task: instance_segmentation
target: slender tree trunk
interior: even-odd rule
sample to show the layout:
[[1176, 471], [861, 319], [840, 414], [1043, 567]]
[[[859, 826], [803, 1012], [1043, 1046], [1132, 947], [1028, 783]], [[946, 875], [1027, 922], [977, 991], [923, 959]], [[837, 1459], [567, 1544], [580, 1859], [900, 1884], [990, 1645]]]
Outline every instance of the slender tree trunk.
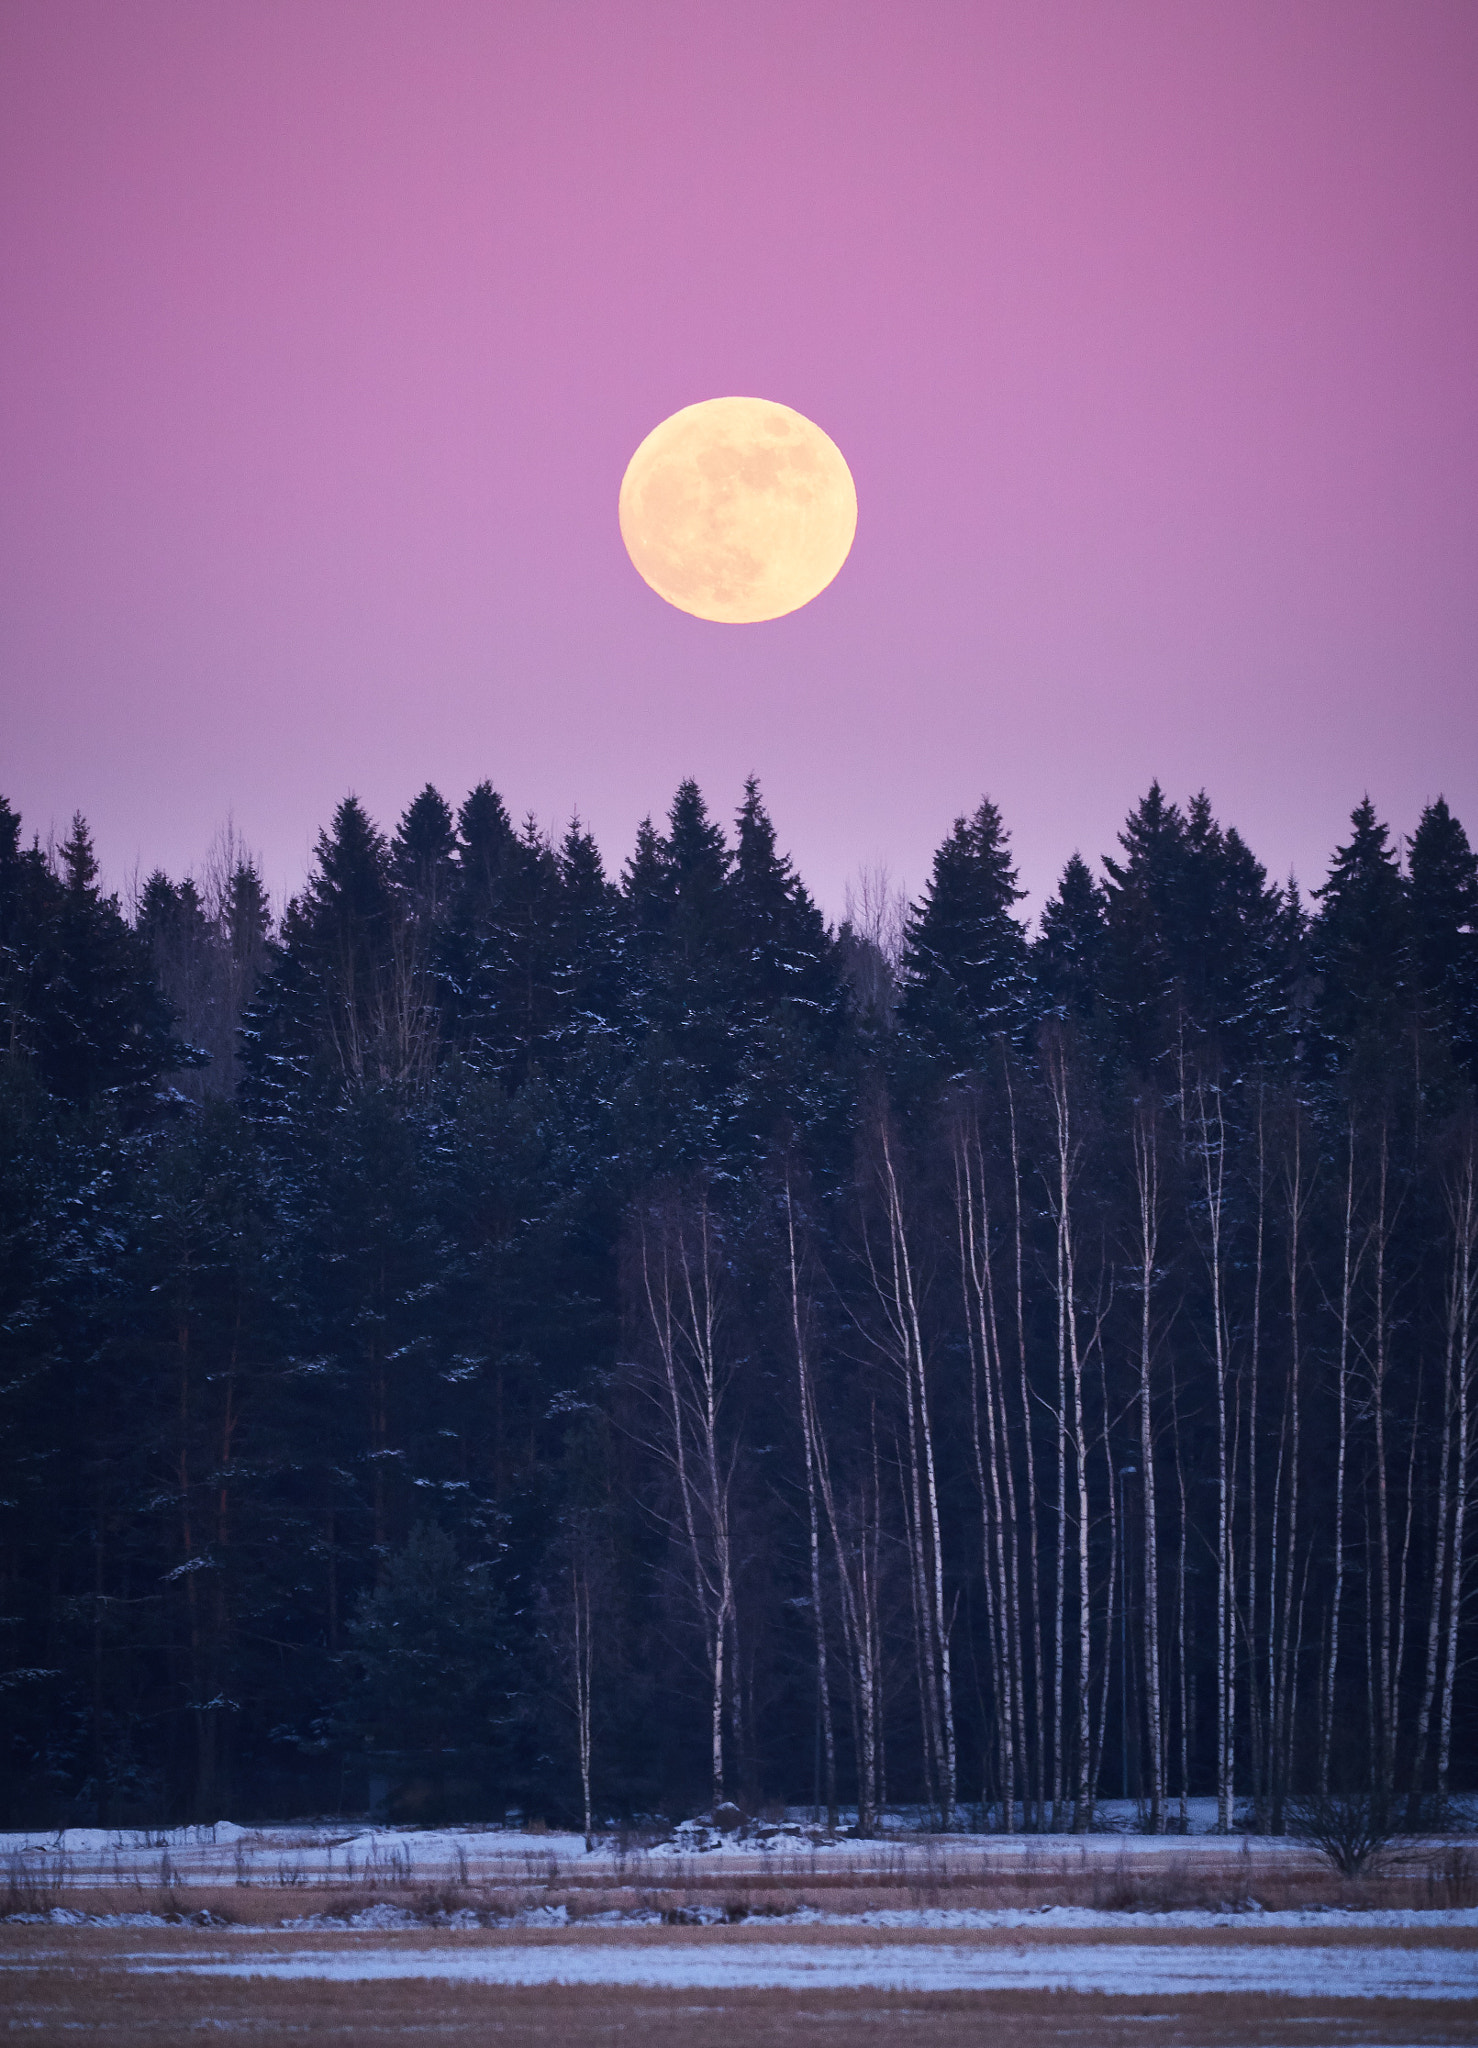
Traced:
[[1335, 1450], [1334, 1575], [1330, 1627], [1320, 1714], [1318, 1781], [1320, 1794], [1328, 1794], [1345, 1570], [1344, 1530], [1348, 1432], [1348, 1396], [1352, 1339], [1353, 1291], [1359, 1263], [1354, 1248], [1354, 1205], [1356, 1142], [1353, 1112], [1347, 1120], [1347, 1150], [1344, 1204], [1337, 1379], [1337, 1421]]
[[[972, 1109], [957, 1122], [955, 1134], [955, 1186], [961, 1269], [972, 1370], [971, 1429], [976, 1477], [982, 1517], [983, 1569], [994, 1628], [993, 1672], [1003, 1827], [1014, 1831], [1017, 1776], [1015, 1738], [1020, 1694], [1019, 1633], [1011, 1595], [1016, 1579], [1011, 1545], [1014, 1532], [1014, 1504], [1003, 1400], [997, 1397], [1002, 1378], [990, 1240], [990, 1222], [977, 1117]], [[986, 1421], [986, 1445], [982, 1450], [980, 1419], [983, 1405]]]
[[1161, 1721], [1161, 1682], [1158, 1608], [1159, 1588], [1152, 1384], [1152, 1305], [1158, 1246], [1160, 1201], [1158, 1121], [1153, 1106], [1142, 1098], [1136, 1106], [1133, 1136], [1139, 1233], [1141, 1303], [1138, 1405], [1142, 1512], [1143, 1644], [1145, 1735], [1150, 1771], [1149, 1824], [1152, 1834], [1164, 1833], [1164, 1746]]
[[1203, 1076], [1197, 1083], [1198, 1118], [1209, 1238], [1208, 1262], [1211, 1285], [1217, 1431], [1218, 1508], [1217, 1513], [1217, 1638], [1216, 1659], [1217, 1693], [1216, 1754], [1217, 1830], [1230, 1833], [1234, 1817], [1235, 1674], [1232, 1475], [1230, 1470], [1227, 1393], [1229, 1372], [1227, 1318], [1224, 1296], [1224, 1236], [1226, 1139], [1222, 1091], [1219, 1083], [1210, 1084], [1215, 1110], [1208, 1115], [1206, 1082]]
[[1246, 1632], [1249, 1724], [1249, 1755], [1256, 1829], [1265, 1833], [1268, 1823], [1267, 1785], [1265, 1776], [1267, 1705], [1262, 1689], [1263, 1664], [1259, 1652], [1260, 1523], [1258, 1514], [1259, 1436], [1259, 1402], [1266, 1215], [1266, 1158], [1265, 1089], [1259, 1080], [1257, 1111], [1257, 1182], [1255, 1212], [1252, 1320], [1248, 1366], [1248, 1503]]
[[710, 1672], [710, 1737], [713, 1801], [719, 1804], [725, 1792], [724, 1708], [737, 1712], [738, 1659], [733, 1647], [736, 1627], [729, 1506], [732, 1463], [721, 1444], [725, 1378], [717, 1347], [718, 1322], [716, 1225], [705, 1196], [697, 1197], [690, 1216], [674, 1211], [640, 1219], [639, 1256], [643, 1298], [658, 1364], [652, 1400], [664, 1423], [656, 1442], [675, 1480], [695, 1603], [698, 1610]]
[[1393, 1602], [1389, 1492], [1386, 1432], [1386, 1386], [1389, 1362], [1386, 1291], [1389, 1226], [1389, 1132], [1387, 1115], [1383, 1104], [1380, 1121], [1376, 1216], [1373, 1230], [1374, 1284], [1375, 1291], [1372, 1372], [1372, 1398], [1375, 1446], [1376, 1534], [1379, 1599], [1379, 1735], [1374, 1759], [1378, 1794], [1383, 1812], [1388, 1812], [1394, 1792], [1395, 1751], [1398, 1736], [1397, 1668], [1393, 1662]]
[[1443, 1610], [1453, 1578], [1453, 1539], [1450, 1506], [1454, 1428], [1461, 1400], [1459, 1370], [1463, 1264], [1462, 1236], [1457, 1207], [1453, 1201], [1453, 1183], [1449, 1181], [1447, 1207], [1453, 1235], [1446, 1290], [1443, 1369], [1443, 1417], [1439, 1451], [1430, 1600], [1422, 1693], [1417, 1721], [1411, 1795], [1411, 1820], [1416, 1823], [1425, 1792], [1430, 1733], [1438, 1682], [1439, 1658], [1443, 1641]]
[[[1088, 1827], [1091, 1810], [1091, 1613], [1089, 1558], [1090, 1516], [1087, 1445], [1083, 1395], [1083, 1360], [1077, 1313], [1077, 1243], [1071, 1202], [1082, 1149], [1074, 1129], [1066, 1056], [1060, 1041], [1049, 1047], [1046, 1064], [1054, 1115], [1055, 1145], [1052, 1198], [1057, 1227], [1057, 1269], [1060, 1376], [1065, 1376], [1064, 1407], [1070, 1393], [1077, 1528], [1077, 1682], [1073, 1828], [1076, 1833]], [[1059, 1646], [1062, 1640], [1066, 1534], [1064, 1513], [1059, 1523]], [[1065, 1465], [1066, 1443], [1060, 1434], [1059, 1467]], [[1057, 1754], [1061, 1755], [1061, 1729], [1057, 1733]], [[1058, 1689], [1062, 1680], [1059, 1650]]]
[[1437, 1789], [1439, 1804], [1448, 1797], [1454, 1693], [1458, 1666], [1459, 1637], [1467, 1571], [1465, 1543], [1466, 1507], [1473, 1482], [1470, 1455], [1474, 1369], [1474, 1315], [1478, 1276], [1478, 1132], [1470, 1115], [1463, 1129], [1459, 1156], [1448, 1174], [1445, 1193], [1453, 1240], [1446, 1315], [1456, 1367], [1455, 1386], [1457, 1405], [1453, 1524], [1447, 1626], [1439, 1722]]
[[593, 1637], [588, 1563], [577, 1550], [570, 1565], [573, 1671], [585, 1846], [588, 1853], [594, 1850], [592, 1789], [592, 1715]]
[[920, 1602], [928, 1711], [939, 1772], [939, 1800], [943, 1827], [952, 1826], [957, 1795], [957, 1768], [951, 1668], [950, 1629], [946, 1613], [941, 1520], [921, 1318], [914, 1265], [886, 1116], [881, 1116], [877, 1128], [879, 1174], [888, 1222], [888, 1262], [884, 1269], [873, 1268], [874, 1286], [888, 1322], [904, 1382], [909, 1444], [909, 1487], [917, 1595]]
[[1179, 1830], [1184, 1835], [1189, 1829], [1189, 1723], [1187, 1613], [1187, 1576], [1189, 1523], [1186, 1479], [1179, 1421], [1178, 1398], [1172, 1388], [1175, 1458], [1179, 1508], [1176, 1601], [1176, 1643], [1179, 1720]]
[[1021, 1168], [1015, 1101], [1009, 1057], [1003, 1043], [1002, 1058], [1009, 1122], [1012, 1171], [1015, 1328], [1017, 1344], [1021, 1439], [1025, 1464], [1028, 1537], [1028, 1607], [1031, 1619], [1035, 1741], [1032, 1749], [1031, 1784], [1037, 1830], [1041, 1828], [1043, 1816], [1046, 1712], [1045, 1669], [1041, 1607], [1041, 1574], [1033, 1418], [1028, 1377], [1024, 1307], [1024, 1241]]
[[[1299, 1531], [1301, 1420], [1301, 1228], [1307, 1196], [1303, 1167], [1302, 1105], [1293, 1100], [1292, 1156], [1287, 1169], [1289, 1230], [1288, 1239], [1289, 1363], [1280, 1428], [1271, 1517], [1274, 1547], [1270, 1568], [1270, 1591], [1277, 1604], [1276, 1621], [1269, 1629], [1271, 1754], [1269, 1759], [1270, 1823], [1275, 1833], [1282, 1831], [1284, 1802], [1291, 1784], [1295, 1730], [1292, 1698], [1298, 1662], [1294, 1649], [1294, 1590]], [[1285, 1521], [1279, 1518], [1285, 1475], [1287, 1508]], [[1278, 1543], [1282, 1544], [1281, 1578], [1279, 1571]]]

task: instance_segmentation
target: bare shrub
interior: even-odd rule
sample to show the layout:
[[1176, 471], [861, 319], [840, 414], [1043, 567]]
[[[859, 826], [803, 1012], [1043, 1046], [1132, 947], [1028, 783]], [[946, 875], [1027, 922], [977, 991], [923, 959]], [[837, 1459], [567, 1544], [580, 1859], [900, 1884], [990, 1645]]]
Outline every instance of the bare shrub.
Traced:
[[1399, 1838], [1388, 1803], [1364, 1791], [1306, 1795], [1289, 1803], [1289, 1831], [1323, 1854], [1341, 1875], [1353, 1879], [1374, 1871]]
[[13, 1852], [7, 1857], [5, 1885], [0, 1917], [30, 1916], [51, 1912], [58, 1902], [66, 1872], [28, 1864], [21, 1853]]

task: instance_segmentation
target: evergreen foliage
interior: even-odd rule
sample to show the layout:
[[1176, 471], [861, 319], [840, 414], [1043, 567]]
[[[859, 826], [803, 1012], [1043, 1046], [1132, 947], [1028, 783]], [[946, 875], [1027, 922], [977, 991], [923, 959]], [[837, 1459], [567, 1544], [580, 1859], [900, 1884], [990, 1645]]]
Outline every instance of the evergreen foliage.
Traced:
[[996, 1036], [1015, 1034], [1026, 1020], [1026, 935], [1012, 908], [1022, 897], [999, 810], [985, 797], [971, 818], [960, 817], [935, 855], [930, 883], [905, 932], [901, 1018], [906, 1031], [960, 1066], [972, 1065]]
[[692, 1810], [715, 1795], [875, 1803], [885, 1795], [1014, 1824], [1087, 1826], [1124, 1771], [1157, 1826], [1178, 1794], [1211, 1791], [1275, 1829], [1340, 1773], [1366, 1783], [1383, 1816], [1470, 1784], [1478, 1764], [1470, 1584], [1478, 1433], [1478, 858], [1443, 800], [1423, 811], [1407, 866], [1367, 799], [1307, 914], [1199, 794], [1181, 808], [1153, 785], [1097, 876], [1075, 853], [1028, 942], [1005, 823], [989, 800], [950, 828], [909, 921], [896, 990], [881, 937], [827, 929], [750, 779], [729, 835], [688, 780], [614, 880], [578, 818], [555, 840], [480, 782], [457, 809], [428, 785], [388, 839], [352, 796], [319, 836], [308, 881], [274, 926], [257, 868], [232, 852], [198, 880], [150, 876], [131, 924], [102, 886], [84, 822], [48, 858], [0, 801], [0, 1716], [0, 1819], [17, 1826], [364, 1809], [375, 1782], [405, 1819], [430, 1756], [465, 1813], [580, 1811], [570, 1647], [593, 1629], [592, 1792], [600, 1814]]

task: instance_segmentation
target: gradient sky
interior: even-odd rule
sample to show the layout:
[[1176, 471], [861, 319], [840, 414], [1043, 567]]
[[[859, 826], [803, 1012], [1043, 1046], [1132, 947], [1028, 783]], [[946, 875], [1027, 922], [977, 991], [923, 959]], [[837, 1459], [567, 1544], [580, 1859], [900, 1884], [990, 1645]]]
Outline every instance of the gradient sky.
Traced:
[[[1074, 847], [1100, 853], [1153, 776], [1181, 796], [1202, 784], [1273, 869], [1314, 881], [1364, 790], [1400, 831], [1442, 790], [1478, 838], [1478, 16], [1474, 1], [947, 0], [599, 0], [4, 0], [0, 19], [0, 788], [42, 834], [83, 808], [115, 885], [136, 866], [192, 867], [229, 811], [278, 891], [301, 880], [314, 833], [350, 788], [388, 825], [428, 778], [454, 800], [489, 775], [515, 812], [559, 823], [578, 805], [614, 864], [687, 773], [726, 817], [756, 771], [786, 845], [831, 911], [857, 865], [882, 859], [915, 889], [953, 815], [992, 794], [1038, 898]], [[819, 421], [848, 457], [861, 505], [852, 558], [813, 606], [761, 627], [707, 625], [663, 604], [627, 563], [615, 517], [622, 469], [648, 429], [683, 404], [731, 392], [777, 398]]]

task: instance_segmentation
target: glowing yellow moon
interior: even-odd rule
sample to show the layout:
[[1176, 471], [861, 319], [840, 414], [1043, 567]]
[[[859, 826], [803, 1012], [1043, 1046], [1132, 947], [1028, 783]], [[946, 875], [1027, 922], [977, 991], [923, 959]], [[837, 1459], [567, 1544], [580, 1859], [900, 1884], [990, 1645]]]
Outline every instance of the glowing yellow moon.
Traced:
[[805, 416], [780, 403], [747, 397], [723, 397], [688, 406], [665, 420], [642, 441], [626, 469], [619, 498], [620, 530], [633, 563], [646, 582], [669, 603], [698, 617], [722, 623], [752, 623], [778, 618], [808, 603], [835, 578], [851, 548], [857, 521], [856, 491], [847, 464], [831, 438]]

